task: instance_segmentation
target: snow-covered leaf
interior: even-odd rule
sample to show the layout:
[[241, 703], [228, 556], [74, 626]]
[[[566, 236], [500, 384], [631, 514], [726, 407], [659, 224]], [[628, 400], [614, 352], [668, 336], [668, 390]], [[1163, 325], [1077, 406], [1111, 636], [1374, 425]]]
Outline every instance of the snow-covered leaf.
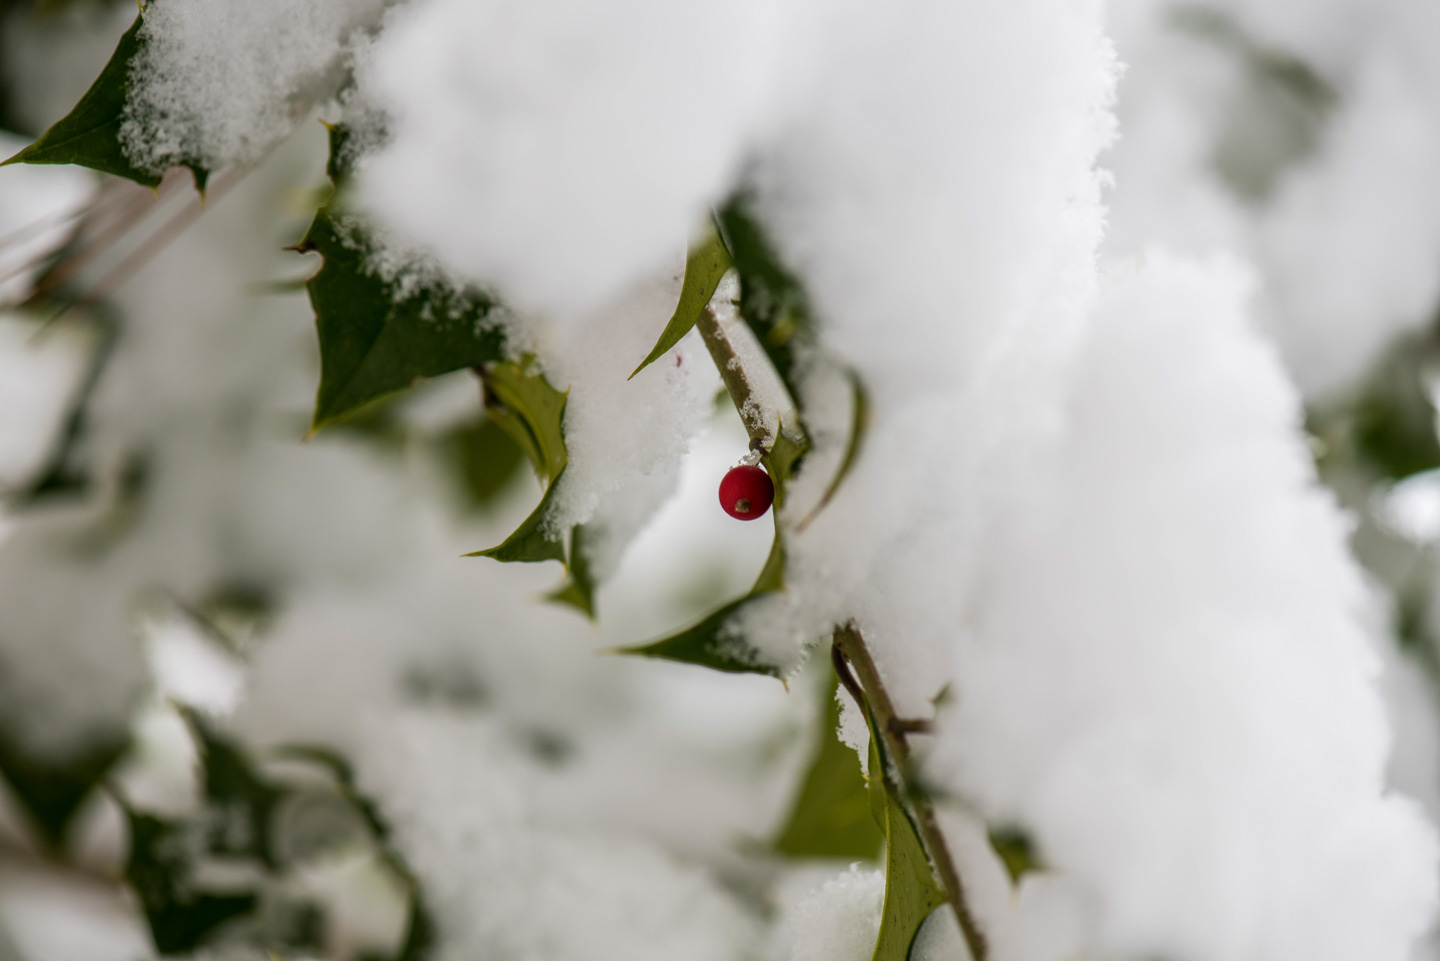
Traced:
[[487, 412], [499, 428], [506, 432], [529, 460], [545, 489], [538, 506], [502, 544], [466, 556], [483, 556], [506, 562], [534, 562], [554, 560], [566, 563], [568, 578], [560, 587], [549, 595], [547, 599], [573, 607], [594, 619], [594, 584], [585, 550], [583, 525], [575, 525], [569, 533], [568, 551], [564, 536], [548, 521], [558, 483], [569, 461], [562, 429], [567, 393], [555, 389], [535, 367], [535, 358], [526, 356], [519, 361], [488, 364], [480, 369]]
[[66, 754], [54, 753], [44, 757], [23, 748], [18, 741], [0, 731], [0, 774], [21, 803], [45, 843], [56, 849], [62, 845], [66, 828], [86, 797], [107, 774], [125, 750], [129, 740], [122, 735], [99, 737]]
[[718, 235], [711, 230], [702, 243], [692, 247], [688, 255], [681, 294], [677, 307], [653, 349], [630, 376], [633, 377], [676, 345], [694, 326], [702, 310], [708, 305], [724, 275], [731, 265], [730, 257]]
[[[3, 163], [52, 164], [73, 164], [124, 177], [148, 187], [158, 187], [161, 178], [158, 174], [138, 168], [126, 157], [119, 139], [131, 87], [131, 65], [142, 45], [138, 35], [143, 22], [142, 13], [121, 38], [114, 52], [99, 76], [71, 111], [47, 130], [38, 140]], [[187, 163], [194, 174], [198, 190], [204, 190], [210, 172], [198, 163]]]
[[221, 924], [254, 911], [259, 901], [254, 893], [226, 894], [196, 892], [192, 883], [193, 866], [189, 859], [188, 842], [191, 826], [183, 821], [165, 819], [126, 809], [131, 847], [125, 870], [125, 878], [137, 896], [146, 916], [157, 951], [163, 955], [181, 954], [196, 948]]
[[799, 360], [796, 349], [810, 332], [811, 318], [807, 297], [801, 282], [780, 260], [758, 222], [748, 208], [748, 199], [741, 195], [730, 200], [716, 215], [717, 227], [737, 271], [740, 283], [739, 314], [755, 335], [793, 399], [798, 399]]
[[[306, 284], [315, 313], [321, 356], [321, 374], [312, 426], [316, 430], [373, 400], [408, 387], [419, 380], [501, 359], [505, 354], [505, 337], [490, 316], [496, 305], [490, 297], [475, 288], [456, 289], [442, 282], [421, 282], [415, 290], [398, 277], [385, 277], [375, 265], [375, 246], [362, 225], [345, 216], [334, 197], [318, 213], [297, 250], [319, 252], [325, 262]], [[342, 125], [331, 128], [331, 175], [344, 180], [343, 152], [346, 128]]]

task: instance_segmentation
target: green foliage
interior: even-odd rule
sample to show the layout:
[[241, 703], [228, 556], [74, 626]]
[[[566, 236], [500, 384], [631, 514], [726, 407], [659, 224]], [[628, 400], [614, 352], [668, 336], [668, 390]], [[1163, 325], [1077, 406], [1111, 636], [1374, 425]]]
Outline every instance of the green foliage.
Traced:
[[868, 859], [876, 857], [884, 839], [872, 815], [866, 783], [854, 751], [838, 739], [839, 707], [836, 697], [838, 684], [833, 675], [821, 689], [820, 720], [813, 757], [789, 817], [774, 843], [775, 850], [790, 857]]
[[[138, 168], [125, 157], [120, 140], [120, 132], [131, 88], [132, 63], [141, 48], [139, 34], [143, 21], [143, 12], [122, 37], [102, 72], [73, 109], [32, 144], [3, 163], [52, 164], [73, 164], [120, 176], [152, 188], [160, 184], [160, 176]], [[197, 160], [184, 163], [194, 172], [197, 188], [203, 192], [209, 173]]]
[[[370, 961], [421, 961], [434, 937], [414, 876], [389, 844], [389, 832], [372, 802], [358, 791], [348, 763], [324, 748], [288, 747], [277, 750], [277, 758], [329, 772], [335, 784], [327, 790], [312, 772], [296, 779], [268, 775], [250, 753], [195, 712], [181, 710], [198, 751], [203, 807], [193, 815], [166, 818], [140, 811], [119, 797], [132, 835], [125, 876], [145, 914], [158, 952], [169, 956], [233, 940], [270, 952], [306, 951], [318, 945], [327, 920], [319, 904], [294, 900], [288, 889], [298, 866], [333, 849], [305, 842], [304, 831], [282, 830], [282, 808], [324, 795], [348, 814], [352, 830], [325, 840], [327, 846], [363, 844], [408, 888], [410, 915], [407, 932], [391, 950]], [[205, 879], [219, 863], [237, 869], [222, 889], [207, 889]]]
[[337, 192], [318, 211], [307, 233], [295, 250], [320, 252], [325, 262], [306, 284], [315, 314], [321, 357], [321, 374], [312, 429], [319, 429], [366, 404], [426, 378], [502, 359], [506, 353], [505, 335], [493, 321], [494, 300], [472, 287], [460, 290], [443, 283], [384, 276], [375, 268], [375, 248], [362, 225], [341, 210], [340, 194], [348, 175], [348, 127], [331, 126], [329, 171]]
[[119, 735], [99, 737], [69, 754], [42, 757], [22, 747], [18, 741], [0, 732], [0, 773], [24, 808], [46, 844], [53, 850], [61, 849], [66, 828], [86, 797], [110, 771], [127, 746], [127, 739]]
[[1025, 874], [1035, 871], [1042, 870], [1043, 866], [1036, 851], [1032, 840], [1026, 833], [1016, 827], [1003, 827], [990, 830], [988, 834], [989, 843], [1005, 867], [1013, 883], [1018, 883]]
[[186, 822], [163, 819], [127, 809], [131, 848], [124, 876], [135, 893], [145, 913], [156, 948], [163, 955], [185, 954], [200, 945], [221, 924], [252, 913], [259, 902], [255, 893], [233, 894], [202, 893], [195, 890], [193, 882], [194, 867], [190, 860], [188, 851], [192, 830]]
[[802, 532], [833, 499], [857, 460], [863, 446], [869, 427], [869, 398], [863, 382], [855, 371], [847, 371], [847, 377], [852, 389], [852, 417], [846, 448], [840, 464], [822, 496], [801, 521], [796, 526], [796, 533]]
[[907, 961], [919, 928], [934, 910], [946, 902], [945, 892], [938, 883], [907, 806], [906, 789], [895, 774], [897, 768], [885, 749], [873, 712], [866, 705], [865, 712], [870, 734], [870, 748], [868, 781], [871, 807], [884, 831], [886, 846], [886, 884], [881, 924], [871, 961]]
[[525, 458], [521, 448], [492, 417], [485, 416], [451, 430], [442, 441], [444, 451], [462, 482], [468, 506], [478, 509], [486, 508], [515, 476]]
[[457, 291], [441, 285], [430, 285], [417, 292], [402, 294], [397, 283], [373, 272], [370, 262], [372, 247], [361, 232], [344, 223], [331, 204], [321, 209], [297, 249], [319, 252], [325, 260], [321, 268], [306, 284], [315, 313], [321, 356], [321, 374], [312, 426], [317, 430], [369, 402], [427, 378], [500, 359], [505, 353], [505, 337], [488, 318], [495, 304], [483, 294], [474, 290]]
[[1409, 338], [1389, 353], [1371, 380], [1354, 411], [1353, 435], [1356, 449], [1365, 460], [1387, 478], [1396, 480], [1440, 466], [1440, 440], [1436, 427], [1436, 410], [1430, 389], [1431, 373], [1440, 362], [1434, 336], [1419, 339]]
[[555, 490], [569, 460], [563, 432], [563, 416], [568, 392], [557, 391], [536, 368], [533, 356], [515, 362], [491, 363], [480, 369], [486, 409], [493, 421], [528, 458], [545, 489], [539, 504], [502, 544], [466, 556], [483, 556], [506, 562], [559, 561], [567, 565], [567, 580], [546, 599], [573, 607], [592, 619], [595, 615], [594, 598], [595, 585], [584, 547], [586, 532], [581, 524], [570, 529], [568, 549], [564, 537], [549, 521]]
[[782, 262], [751, 211], [749, 198], [740, 193], [716, 213], [717, 227], [737, 271], [740, 284], [739, 313], [758, 340], [792, 398], [799, 398], [798, 383], [802, 346], [812, 335], [811, 312], [806, 292], [798, 279]]
[[651, 352], [631, 374], [631, 378], [671, 349], [693, 328], [702, 311], [709, 303], [722, 278], [731, 266], [730, 257], [719, 237], [712, 231], [704, 241], [689, 251], [680, 299], [675, 311]]
[[278, 865], [272, 833], [274, 813], [285, 792], [271, 783], [258, 772], [235, 744], [219, 734], [197, 713], [186, 710], [184, 716], [200, 754], [203, 792], [207, 803], [218, 815], [209, 833], [209, 851], [226, 856], [252, 858], [273, 869]]

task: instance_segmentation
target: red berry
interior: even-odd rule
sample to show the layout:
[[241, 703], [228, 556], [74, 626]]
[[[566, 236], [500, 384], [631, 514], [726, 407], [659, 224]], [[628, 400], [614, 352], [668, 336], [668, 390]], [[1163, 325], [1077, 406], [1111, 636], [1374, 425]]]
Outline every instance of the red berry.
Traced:
[[774, 496], [774, 486], [769, 476], [762, 468], [752, 465], [741, 465], [730, 470], [721, 481], [719, 488], [719, 497], [722, 508], [731, 516], [740, 520], [753, 520], [762, 517], [771, 506]]

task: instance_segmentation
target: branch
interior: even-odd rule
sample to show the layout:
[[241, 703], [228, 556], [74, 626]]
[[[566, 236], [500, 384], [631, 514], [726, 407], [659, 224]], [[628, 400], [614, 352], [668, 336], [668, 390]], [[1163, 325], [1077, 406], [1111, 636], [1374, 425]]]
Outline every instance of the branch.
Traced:
[[738, 355], [711, 307], [707, 305], [702, 311], [696, 323], [696, 328], [705, 344], [750, 438], [752, 450], [765, 450], [772, 432], [764, 421], [764, 415]]
[[[832, 654], [839, 677], [853, 697], [869, 707], [875, 718], [876, 728], [891, 756], [895, 758], [899, 776], [903, 779], [910, 768], [910, 751], [906, 732], [913, 729], [912, 722], [898, 716], [864, 640], [858, 629], [851, 623], [837, 628], [834, 634]], [[923, 792], [912, 790], [910, 784], [901, 784], [902, 793], [912, 807], [919, 835], [938, 875], [972, 957], [976, 961], [986, 961], [988, 950], [985, 935], [980, 929], [966, 901], [964, 888], [935, 814], [933, 806]], [[858, 679], [850, 675], [849, 666], [853, 666]]]

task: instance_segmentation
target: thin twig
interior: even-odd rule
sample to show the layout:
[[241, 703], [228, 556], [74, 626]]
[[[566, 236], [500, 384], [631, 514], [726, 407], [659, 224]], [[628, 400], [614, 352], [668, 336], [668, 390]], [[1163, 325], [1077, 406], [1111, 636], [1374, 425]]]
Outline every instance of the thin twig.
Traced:
[[765, 422], [764, 414], [733, 345], [721, 327], [718, 316], [707, 306], [702, 310], [696, 325], [749, 436], [754, 449], [768, 448], [772, 432]]
[[[850, 673], [839, 669], [843, 660], [854, 668], [855, 675], [846, 686], [854, 694], [851, 684], [857, 684], [864, 692], [864, 700], [875, 718], [878, 731], [897, 766], [897, 775], [903, 778], [909, 767], [910, 750], [903, 721], [897, 715], [892, 702], [860, 632], [853, 624], [847, 624], [835, 630], [832, 652], [842, 684]], [[906, 790], [919, 835], [939, 877], [973, 960], [984, 961], [988, 953], [987, 942], [968, 905], [962, 883], [931, 803], [918, 792]]]

